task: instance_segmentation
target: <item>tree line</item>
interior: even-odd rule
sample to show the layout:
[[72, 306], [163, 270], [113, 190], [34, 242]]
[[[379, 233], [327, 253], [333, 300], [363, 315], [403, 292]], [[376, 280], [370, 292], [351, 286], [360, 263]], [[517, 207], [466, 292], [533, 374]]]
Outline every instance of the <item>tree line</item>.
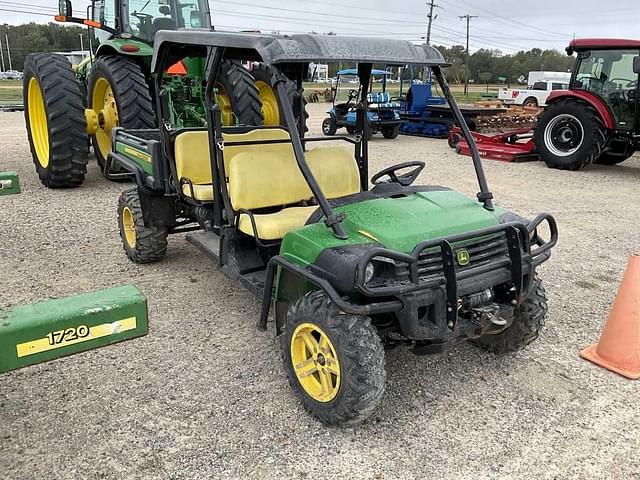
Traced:
[[[529, 71], [541, 70], [556, 71], [567, 71], [571, 69], [574, 59], [556, 50], [544, 50], [536, 48], [526, 51], [520, 51], [514, 54], [506, 54], [498, 50], [482, 49], [476, 51], [469, 57], [469, 79], [476, 83], [515, 83], [521, 75], [526, 77]], [[33, 52], [51, 52], [81, 50], [80, 34], [83, 38], [82, 44], [86, 50], [89, 44], [88, 32], [86, 28], [59, 25], [54, 23], [46, 24], [30, 23], [16, 26], [0, 25], [0, 38], [5, 59], [5, 66], [8, 70], [7, 48], [4, 35], [8, 35], [13, 70], [22, 70], [26, 54]], [[450, 47], [436, 46], [451, 65], [445, 72], [450, 82], [461, 83], [465, 81], [465, 70], [466, 54], [463, 45], [455, 45]], [[329, 72], [334, 75], [338, 67], [333, 65]]]

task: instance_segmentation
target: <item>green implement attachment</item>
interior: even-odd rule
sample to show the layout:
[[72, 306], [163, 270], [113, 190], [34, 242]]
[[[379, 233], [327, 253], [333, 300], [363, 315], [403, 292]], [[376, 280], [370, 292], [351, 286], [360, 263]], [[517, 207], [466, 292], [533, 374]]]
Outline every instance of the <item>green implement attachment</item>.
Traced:
[[145, 297], [133, 284], [90, 293], [23, 306], [0, 312], [0, 373], [54, 359], [60, 357], [108, 345], [124, 340], [146, 335], [148, 331], [147, 306]]
[[17, 173], [13, 172], [0, 172], [0, 196], [20, 193], [19, 179]]

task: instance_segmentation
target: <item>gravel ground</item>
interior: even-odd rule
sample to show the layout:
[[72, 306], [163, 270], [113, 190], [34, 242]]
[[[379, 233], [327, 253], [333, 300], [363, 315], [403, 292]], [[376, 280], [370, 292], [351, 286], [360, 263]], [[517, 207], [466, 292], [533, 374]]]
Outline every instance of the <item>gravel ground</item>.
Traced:
[[[556, 215], [562, 239], [541, 273], [550, 299], [547, 326], [539, 340], [518, 354], [498, 358], [465, 344], [444, 355], [417, 357], [402, 348], [387, 352], [388, 383], [384, 399], [372, 418], [359, 428], [328, 428], [314, 421], [296, 402], [286, 380], [273, 334], [260, 332], [253, 327], [260, 310], [259, 300], [217, 271], [210, 261], [182, 238], [170, 237], [167, 260], [151, 266], [136, 266], [125, 258], [117, 232], [115, 212], [118, 193], [129, 186], [102, 180], [93, 161], [84, 187], [72, 190], [47, 190], [37, 180], [27, 145], [22, 114], [0, 113], [0, 169], [19, 172], [23, 194], [0, 198], [1, 308], [133, 282], [148, 296], [151, 328], [149, 336], [0, 376], [0, 477], [9, 479], [90, 478], [124, 479], [311, 478], [415, 479], [422, 478], [640, 478], [639, 383], [628, 381], [579, 359], [578, 351], [598, 338], [630, 253], [640, 250], [640, 157], [615, 167], [596, 166], [576, 173], [550, 170], [540, 163], [510, 164], [488, 161], [484, 165], [498, 203], [528, 216], [544, 210]], [[445, 141], [408, 137], [391, 141], [376, 137], [371, 144], [371, 172], [399, 161], [422, 159], [428, 163], [419, 182], [450, 185], [472, 195], [477, 191], [470, 159], [454, 155]], [[326, 105], [311, 105], [311, 131], [318, 134]]]

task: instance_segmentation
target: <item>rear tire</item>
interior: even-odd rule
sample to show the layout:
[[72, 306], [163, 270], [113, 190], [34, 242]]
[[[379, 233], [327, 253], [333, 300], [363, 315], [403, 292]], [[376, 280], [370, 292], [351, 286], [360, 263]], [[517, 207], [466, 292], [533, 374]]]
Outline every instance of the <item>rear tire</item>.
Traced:
[[535, 274], [526, 298], [515, 309], [513, 322], [507, 329], [496, 335], [485, 335], [471, 341], [476, 345], [487, 351], [498, 354], [510, 353], [520, 350], [537, 339], [544, 325], [547, 311], [547, 303], [546, 294], [540, 278]]
[[121, 240], [127, 257], [135, 263], [142, 264], [150, 263], [164, 258], [166, 254], [168, 229], [145, 226], [137, 187], [121, 193], [118, 202], [118, 223]]
[[396, 126], [388, 127], [383, 127], [382, 129], [382, 133], [385, 139], [394, 139], [398, 137], [400, 130], [400, 126], [398, 125], [394, 125]]
[[83, 101], [79, 83], [75, 77], [69, 62], [63, 55], [44, 53], [35, 53], [27, 56], [24, 66], [23, 93], [25, 118], [30, 148], [37, 173], [42, 184], [50, 188], [59, 188], [76, 187], [83, 183], [87, 169], [88, 155], [88, 141]]
[[[375, 329], [368, 317], [346, 314], [342, 312], [320, 290], [308, 293], [289, 308], [283, 331], [280, 336], [282, 359], [291, 385], [296, 395], [310, 413], [327, 425], [347, 425], [361, 423], [372, 413], [382, 398], [386, 376], [385, 370], [384, 349]], [[301, 343], [299, 339], [306, 329], [310, 336]], [[310, 370], [301, 371], [302, 365], [309, 363]], [[327, 381], [322, 384], [324, 374]], [[310, 342], [315, 347], [308, 347]], [[304, 363], [299, 361], [308, 358]]]
[[[99, 117], [99, 130], [92, 137], [92, 142], [97, 161], [103, 174], [108, 154], [111, 152], [112, 128], [119, 127], [130, 129], [151, 129], [156, 125], [154, 112], [148, 86], [144, 75], [139, 65], [126, 57], [111, 55], [98, 58], [92, 66], [88, 88], [88, 108], [94, 110]], [[111, 173], [121, 173], [125, 171], [119, 167], [113, 167]]]
[[566, 170], [575, 170], [580, 169], [592, 163], [599, 158], [607, 142], [607, 132], [603, 122], [596, 110], [586, 103], [569, 99], [561, 99], [548, 106], [539, 118], [534, 133], [536, 149], [543, 161], [551, 168]]
[[[260, 94], [265, 126], [287, 126], [278, 101], [277, 91], [272, 86], [272, 79], [273, 73], [271, 68], [267, 64], [259, 63], [254, 65], [251, 71]], [[292, 106], [293, 113], [297, 124], [299, 123], [300, 106], [299, 102], [302, 97], [303, 104], [304, 132], [308, 131], [307, 122], [309, 115], [307, 111], [307, 101], [304, 95], [304, 89], [298, 90], [296, 83], [290, 80], [285, 83], [287, 93], [287, 97]]]
[[532, 108], [540, 106], [538, 104], [538, 103], [537, 99], [534, 97], [528, 97], [523, 103], [523, 107], [527, 107]]
[[217, 91], [216, 98], [221, 109], [223, 125], [228, 126], [240, 125], [251, 126], [262, 126], [264, 122], [262, 107], [259, 91], [255, 83], [255, 79], [248, 70], [238, 63], [230, 60], [226, 60], [222, 63], [216, 85]]

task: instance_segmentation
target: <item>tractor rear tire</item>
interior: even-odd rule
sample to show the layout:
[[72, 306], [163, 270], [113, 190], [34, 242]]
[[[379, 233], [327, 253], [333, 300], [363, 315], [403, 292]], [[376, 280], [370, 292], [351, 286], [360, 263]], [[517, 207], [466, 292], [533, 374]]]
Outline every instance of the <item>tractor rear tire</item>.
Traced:
[[394, 125], [396, 126], [388, 127], [383, 127], [382, 130], [383, 137], [386, 139], [394, 139], [398, 137], [400, 130], [400, 126], [398, 125]]
[[[382, 398], [386, 378], [384, 349], [375, 329], [368, 317], [346, 314], [340, 311], [330, 299], [321, 290], [307, 293], [289, 308], [280, 338], [282, 359], [291, 387], [306, 409], [326, 425], [347, 425], [361, 423], [372, 413]], [[302, 370], [306, 364], [309, 369]]]
[[79, 84], [73, 73], [70, 62], [62, 55], [46, 53], [35, 53], [27, 56], [24, 66], [23, 95], [25, 110], [25, 118], [30, 148], [38, 176], [43, 185], [50, 188], [64, 188], [80, 186], [84, 180], [87, 169], [88, 155], [88, 145], [83, 101]]
[[[279, 105], [277, 93], [272, 86], [272, 80], [273, 72], [269, 65], [262, 63], [255, 64], [251, 72], [255, 80], [256, 85], [259, 90], [262, 103], [262, 110], [264, 117], [264, 126], [286, 126], [284, 115]], [[295, 81], [290, 80], [285, 83], [287, 92], [287, 96], [291, 104], [296, 122], [298, 123], [300, 111], [300, 100], [302, 97], [304, 116], [304, 132], [308, 131], [307, 122], [309, 115], [307, 109], [307, 101], [304, 95], [304, 88], [298, 89]]]
[[[92, 66], [88, 88], [88, 108], [94, 110], [99, 118], [99, 129], [92, 137], [92, 142], [97, 161], [103, 174], [108, 154], [112, 151], [112, 129], [118, 126], [127, 129], [148, 129], [155, 128], [156, 122], [148, 85], [139, 65], [126, 57], [112, 55], [98, 58]], [[121, 173], [125, 171], [116, 166], [111, 173]]]
[[545, 290], [539, 277], [535, 275], [530, 286], [527, 296], [520, 305], [515, 308], [513, 322], [506, 330], [494, 335], [485, 335], [471, 341], [476, 345], [485, 350], [497, 354], [504, 354], [518, 351], [536, 340], [545, 323], [545, 318], [547, 311], [547, 302]]
[[139, 195], [137, 187], [123, 192], [118, 199], [118, 221], [119, 231], [125, 253], [129, 259], [138, 264], [146, 264], [160, 260], [166, 256], [168, 230], [166, 228], [150, 227], [145, 227]]
[[216, 83], [217, 92], [216, 98], [221, 110], [223, 125], [228, 126], [240, 125], [251, 126], [262, 126], [264, 122], [262, 107], [259, 91], [255, 84], [254, 78], [248, 70], [235, 61], [227, 60], [222, 63]]
[[534, 133], [535, 144], [537, 152], [548, 167], [565, 170], [578, 170], [594, 162], [600, 157], [607, 142], [607, 132], [602, 119], [594, 108], [586, 103], [570, 99], [562, 99], [553, 103], [546, 108], [539, 118]]

